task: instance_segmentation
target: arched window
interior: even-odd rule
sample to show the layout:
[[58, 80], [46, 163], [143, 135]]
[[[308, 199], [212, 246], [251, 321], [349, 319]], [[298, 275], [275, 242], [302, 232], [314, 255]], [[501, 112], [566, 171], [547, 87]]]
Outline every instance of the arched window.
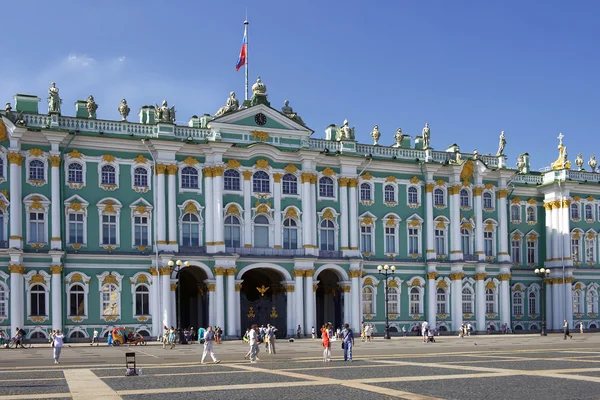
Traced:
[[46, 292], [45, 288], [41, 285], [33, 285], [30, 290], [30, 316], [46, 316]]
[[282, 181], [282, 188], [283, 194], [288, 195], [296, 195], [298, 194], [297, 183], [297, 179], [295, 175], [291, 174], [288, 173], [283, 176]]
[[288, 218], [283, 221], [283, 249], [298, 249], [298, 230], [296, 221], [292, 219]]
[[570, 209], [571, 213], [571, 219], [580, 219], [579, 205], [576, 203], [571, 203]]
[[495, 292], [492, 288], [487, 288], [485, 293], [486, 295], [485, 299], [486, 305], [486, 314], [496, 314], [496, 309]]
[[443, 206], [445, 205], [444, 192], [443, 190], [438, 188], [434, 190], [434, 205], [437, 206]]
[[74, 162], [69, 164], [68, 169], [68, 182], [71, 183], [83, 183], [83, 167], [80, 163]]
[[181, 169], [181, 187], [184, 189], [199, 189], [199, 180], [198, 171], [195, 167], [188, 166]]
[[32, 180], [44, 181], [45, 179], [45, 172], [44, 163], [40, 160], [32, 160], [29, 164], [29, 179]]
[[86, 316], [85, 303], [85, 291], [82, 285], [78, 284], [73, 284], [69, 291], [70, 303], [69, 316]]
[[416, 314], [420, 314], [420, 310], [421, 294], [420, 290], [416, 287], [412, 287], [410, 291], [410, 314], [412, 315]]
[[490, 210], [494, 208], [493, 206], [492, 195], [490, 192], [484, 192], [483, 195], [483, 208], [486, 209]]
[[319, 180], [319, 195], [320, 197], [324, 197], [333, 198], [334, 196], [334, 184], [332, 179], [328, 177], [321, 177]]
[[394, 185], [389, 184], [384, 187], [384, 202], [389, 203], [391, 203], [396, 202], [395, 189]]
[[373, 301], [373, 289], [370, 287], [364, 287], [362, 290], [362, 296], [363, 314], [373, 314], [374, 312]]
[[253, 192], [258, 193], [270, 193], [270, 183], [269, 176], [266, 172], [262, 171], [256, 171], [253, 176]]
[[323, 220], [320, 225], [320, 250], [327, 251], [331, 251], [335, 250], [335, 228], [334, 223], [330, 220]]
[[464, 255], [470, 255], [472, 254], [471, 249], [471, 235], [469, 230], [467, 229], [461, 229], [461, 233], [462, 251]]
[[363, 201], [372, 201], [371, 188], [370, 184], [366, 183], [362, 183], [360, 186], [360, 200]]
[[[417, 204], [418, 202], [418, 192], [416, 187], [412, 186], [408, 188], [408, 203], [411, 204]], [[442, 193], [442, 198], [443, 196], [443, 191]]]
[[536, 292], [532, 290], [532, 291], [529, 292], [528, 297], [528, 311], [529, 315], [534, 315], [538, 314], [537, 299], [537, 292]]
[[588, 289], [587, 294], [587, 314], [597, 314], [598, 312], [598, 294], [596, 290], [594, 289]]
[[511, 208], [511, 220], [514, 221], [520, 221], [521, 219], [521, 209], [519, 205], [512, 205]]
[[471, 289], [467, 287], [466, 287], [462, 289], [462, 313], [465, 314], [473, 314], [473, 293]]
[[193, 247], [200, 246], [200, 222], [199, 218], [196, 214], [190, 213], [186, 213], [182, 219], [182, 246], [188, 246]]
[[138, 331], [139, 334], [145, 338], [147, 338], [151, 336], [148, 331], [144, 330], [140, 330], [142, 331]]
[[101, 300], [101, 304], [102, 316], [118, 316], [120, 313], [119, 295], [119, 291], [117, 286], [113, 284], [106, 284], [102, 286]]
[[0, 317], [2, 317], [6, 318], [8, 315], [8, 293], [7, 288], [4, 284], [0, 284]]
[[145, 168], [141, 167], [138, 167], [134, 169], [134, 186], [139, 187], [148, 187], [148, 172]]
[[227, 169], [224, 173], [224, 190], [229, 191], [241, 191], [240, 180], [240, 175], [238, 171], [233, 169]]
[[263, 215], [257, 215], [254, 220], [254, 248], [269, 248], [269, 221], [267, 217]]
[[536, 221], [536, 217], [535, 208], [532, 206], [528, 206], [527, 209], [527, 222], [530, 223], [535, 223]]
[[592, 220], [594, 219], [593, 212], [593, 208], [591, 204], [586, 204], [585, 207], [585, 219], [588, 220]]
[[42, 331], [36, 331], [31, 334], [30, 339], [47, 339], [47, 335]]
[[437, 314], [443, 314], [441, 315], [447, 314], [447, 294], [446, 290], [442, 288], [438, 288], [437, 291]]
[[516, 290], [513, 294], [513, 315], [523, 315], [523, 297], [522, 292]]
[[101, 184], [106, 185], [115, 185], [116, 183], [116, 171], [114, 166], [110, 165], [104, 165], [101, 169]]
[[465, 189], [461, 189], [459, 194], [460, 198], [460, 207], [469, 207], [470, 205], [469, 192]]
[[573, 291], [572, 299], [573, 303], [573, 313], [576, 314], [583, 314], [583, 304], [582, 293], [580, 289]]
[[388, 288], [388, 313], [391, 314], [399, 314], [398, 301], [399, 296], [398, 289], [394, 287], [390, 288], [389, 286]]
[[74, 339], [82, 339], [86, 338], [86, 337], [83, 332], [82, 332], [78, 330], [76, 331], [72, 331], [69, 336], [69, 338]]
[[141, 316], [150, 315], [149, 304], [150, 304], [149, 299], [149, 290], [147, 286], [143, 285], [138, 285], [135, 290], [135, 316]]
[[237, 216], [230, 215], [225, 218], [224, 224], [225, 232], [224, 231], [225, 246], [227, 247], [240, 248], [241, 229], [240, 222]]

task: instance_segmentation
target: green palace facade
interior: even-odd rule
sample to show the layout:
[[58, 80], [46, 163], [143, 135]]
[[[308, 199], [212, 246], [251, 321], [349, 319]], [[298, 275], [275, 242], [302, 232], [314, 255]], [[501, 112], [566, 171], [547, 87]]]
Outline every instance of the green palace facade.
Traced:
[[[572, 327], [598, 328], [598, 233], [600, 229], [600, 178], [593, 155], [586, 172], [581, 154], [572, 169], [561, 134], [558, 139], [558, 160], [543, 172], [529, 171], [529, 153], [520, 155], [515, 169], [506, 164], [504, 132], [496, 155], [462, 152], [458, 145], [435, 151], [429, 126], [413, 138], [399, 129], [383, 146], [377, 125], [371, 133], [373, 144], [359, 144], [349, 123], [327, 126], [323, 138], [313, 138], [313, 132], [286, 101], [280, 112], [269, 104], [266, 85], [259, 79], [252, 88], [252, 99], [240, 104], [233, 93], [215, 115], [193, 116], [185, 125], [177, 122], [174, 108], [166, 104], [141, 107], [133, 122], [126, 99], [120, 103], [114, 120], [97, 119], [98, 106], [92, 96], [75, 104], [75, 115], [67, 116], [56, 84], [48, 90], [47, 109], [35, 95], [17, 94], [2, 114], [0, 135], [0, 324], [3, 329], [25, 328], [29, 338], [45, 338], [52, 329], [63, 329], [69, 338], [87, 338], [95, 328], [104, 335], [115, 326], [126, 326], [151, 337], [160, 334], [163, 325], [176, 325], [179, 310], [182, 327], [220, 325], [228, 337], [237, 337], [252, 323], [276, 325], [281, 333], [294, 334], [299, 325], [304, 333], [328, 321], [338, 326], [348, 321], [356, 331], [365, 321], [382, 333], [385, 324], [386, 282], [389, 289], [387, 305], [391, 330], [411, 329], [424, 321], [443, 330], [456, 331], [461, 324], [471, 323], [476, 331], [498, 330], [506, 324], [513, 330], [538, 332], [546, 309], [548, 330], [560, 330], [565, 318]], [[385, 278], [376, 267], [394, 264], [396, 273]]]

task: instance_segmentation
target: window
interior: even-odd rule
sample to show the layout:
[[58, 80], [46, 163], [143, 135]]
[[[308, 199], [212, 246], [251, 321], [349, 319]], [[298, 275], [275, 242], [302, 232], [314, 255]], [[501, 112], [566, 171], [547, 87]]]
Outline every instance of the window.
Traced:
[[30, 316], [46, 316], [46, 292], [45, 288], [41, 285], [35, 285], [31, 287], [30, 294]]
[[288, 173], [283, 176], [282, 181], [282, 188], [283, 194], [288, 195], [296, 195], [298, 194], [297, 183], [297, 179], [295, 175], [291, 174]]
[[0, 157], [0, 177], [4, 178], [4, 164], [5, 166], [4, 158]]
[[469, 194], [469, 192], [465, 189], [461, 189], [459, 194], [460, 198], [460, 207], [470, 207]]
[[320, 250], [327, 251], [331, 251], [335, 250], [335, 244], [334, 240], [335, 236], [335, 230], [334, 223], [330, 220], [322, 220], [320, 227]]
[[571, 219], [578, 220], [576, 219], [580, 219], [579, 205], [576, 203], [571, 203], [570, 209], [571, 213]]
[[284, 220], [283, 225], [283, 249], [298, 249], [298, 233], [297, 224], [295, 220], [289, 218]]
[[149, 229], [148, 221], [148, 217], [142, 216], [134, 216], [134, 246], [148, 246], [148, 227]]
[[102, 286], [101, 298], [102, 316], [117, 316], [120, 314], [119, 299], [119, 291], [117, 286], [113, 284], [106, 284]]
[[225, 242], [225, 246], [227, 247], [240, 248], [241, 229], [240, 222], [236, 216], [230, 215], [225, 218], [224, 225], [225, 230], [224, 234]]
[[134, 186], [139, 187], [148, 187], [148, 172], [145, 168], [141, 167], [138, 167], [134, 169]]
[[532, 206], [528, 206], [527, 209], [526, 214], [527, 212], [527, 223], [535, 223], [536, 221], [536, 215], [535, 208]]
[[8, 298], [7, 289], [5, 285], [4, 284], [0, 284], [0, 317], [7, 317], [8, 315]]
[[492, 194], [489, 192], [484, 192], [483, 195], [483, 208], [488, 210], [492, 210], [494, 207], [493, 208]]
[[517, 291], [513, 293], [513, 315], [523, 315], [523, 296], [522, 292], [518, 291]]
[[582, 256], [581, 251], [580, 234], [576, 231], [571, 237], [571, 248], [572, 260], [576, 262], [580, 262]]
[[486, 314], [496, 314], [496, 307], [495, 294], [496, 294], [494, 290], [490, 288], [487, 288], [485, 294], [486, 310]]
[[420, 254], [419, 243], [419, 229], [417, 228], [409, 228], [408, 231], [408, 254]]
[[396, 228], [394, 227], [386, 226], [385, 229], [385, 252], [388, 253], [397, 253], [396, 248]]
[[101, 184], [104, 185], [116, 185], [116, 171], [114, 166], [110, 165], [104, 165], [101, 169]]
[[69, 316], [85, 316], [85, 290], [82, 285], [78, 284], [74, 284], [70, 289], [69, 293], [70, 301]]
[[441, 256], [446, 255], [445, 231], [446, 230], [440, 229], [435, 229], [434, 234], [435, 239], [434, 243], [436, 255]]
[[259, 248], [269, 248], [269, 221], [267, 217], [263, 215], [257, 215], [254, 220], [254, 247]]
[[361, 226], [360, 229], [361, 229], [360, 234], [361, 248], [362, 252], [365, 252], [370, 253], [373, 251], [372, 246], [372, 226]]
[[[328, 177], [321, 177], [319, 180], [319, 196], [322, 197], [333, 198], [334, 196], [334, 184], [332, 179]], [[362, 191], [362, 184], [361, 186], [361, 193]], [[361, 194], [361, 200], [362, 198], [362, 192]]]
[[270, 193], [270, 181], [269, 176], [266, 172], [262, 171], [258, 171], [253, 174], [253, 192], [258, 193]]
[[196, 214], [192, 213], [186, 213], [182, 219], [182, 246], [188, 246], [193, 247], [200, 246], [200, 222], [199, 218]]
[[598, 312], [598, 294], [596, 290], [594, 289], [588, 289], [587, 296], [587, 313], [590, 314], [597, 314]]
[[531, 315], [535, 315], [539, 314], [538, 311], [537, 291], [531, 291], [529, 292], [528, 297], [528, 314]]
[[143, 285], [138, 285], [135, 290], [135, 315], [138, 316], [150, 315], [150, 309], [149, 311], [150, 306], [149, 297], [149, 290], [147, 286]]
[[388, 288], [388, 296], [387, 300], [388, 306], [388, 313], [391, 314], [399, 314], [398, 300], [399, 298], [398, 293], [398, 289], [394, 287], [390, 288], [389, 286]]
[[[416, 187], [412, 186], [408, 188], [408, 203], [410, 204], [414, 204], [418, 203], [418, 192]], [[442, 195], [443, 197], [443, 192]], [[442, 202], [443, 204], [443, 199]]]
[[471, 249], [471, 236], [469, 230], [465, 229], [461, 229], [461, 235], [462, 251], [464, 255], [470, 255], [472, 254]]
[[30, 215], [29, 226], [30, 229], [29, 234], [29, 242], [34, 243], [44, 243], [46, 242], [45, 214], [40, 212], [32, 212], [28, 214]]
[[373, 301], [373, 289], [370, 287], [364, 287], [362, 290], [362, 296], [363, 314], [373, 314], [374, 312]]
[[535, 264], [537, 261], [537, 240], [528, 240], [527, 243], [527, 264]]
[[4, 213], [1, 209], [0, 211], [0, 241], [5, 241], [6, 239], [6, 229], [5, 224], [6, 220], [5, 219]]
[[434, 190], [434, 205], [437, 206], [441, 207], [445, 205], [444, 196], [444, 192], [443, 190], [438, 188]]
[[586, 238], [585, 241], [586, 263], [590, 264], [591, 265], [595, 264], [596, 239], [594, 238]]
[[583, 314], [583, 303], [582, 294], [581, 290], [577, 290], [573, 291], [572, 299], [573, 303], [573, 313], [576, 314]]
[[591, 204], [586, 204], [585, 207], [585, 219], [589, 221], [594, 219], [593, 212], [593, 208]]
[[389, 184], [384, 187], [384, 202], [389, 203], [396, 203], [395, 188], [393, 185]]
[[512, 205], [511, 208], [511, 221], [516, 222], [521, 220], [520, 210], [521, 212], [521, 210], [519, 205]]
[[224, 173], [224, 191], [241, 191], [240, 182], [240, 175], [238, 171], [233, 169], [227, 169]]
[[489, 231], [485, 231], [484, 234], [484, 252], [486, 257], [493, 257], [494, 254], [493, 249], [493, 232]]
[[415, 287], [412, 287], [410, 291], [410, 314], [412, 315], [416, 314], [420, 314], [420, 303], [421, 301], [420, 296], [421, 294], [419, 289]]
[[188, 166], [181, 169], [181, 189], [199, 189], [199, 180], [198, 171], [195, 167]]
[[79, 339], [83, 339], [86, 338], [85, 334], [82, 332], [78, 330], [74, 331], [72, 331], [69, 336], [69, 338]]
[[521, 252], [521, 242], [520, 238], [518, 239], [513, 238], [511, 242], [511, 262], [514, 264], [520, 264], [522, 263]]
[[67, 243], [74, 244], [84, 244], [84, 213], [69, 213], [69, 242]]
[[447, 294], [446, 290], [442, 288], [438, 288], [437, 291], [437, 314], [447, 314]]
[[360, 186], [360, 200], [363, 201], [368, 201], [366, 202], [372, 201], [371, 191], [371, 187], [370, 184], [366, 183], [362, 183]]
[[102, 240], [101, 244], [106, 245], [117, 245], [117, 215], [102, 215]]
[[40, 160], [32, 160], [29, 164], [29, 180], [45, 181], [45, 172], [44, 163]]
[[463, 288], [462, 293], [462, 313], [465, 314], [472, 314], [473, 312], [473, 294], [470, 288]]
[[69, 164], [68, 169], [68, 182], [71, 183], [83, 183], [83, 166], [79, 163], [74, 162]]

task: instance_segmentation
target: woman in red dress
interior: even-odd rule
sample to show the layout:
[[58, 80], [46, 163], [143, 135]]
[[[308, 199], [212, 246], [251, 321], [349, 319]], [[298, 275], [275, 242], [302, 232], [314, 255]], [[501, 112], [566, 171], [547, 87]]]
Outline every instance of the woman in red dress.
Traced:
[[331, 361], [331, 346], [329, 334], [329, 328], [330, 328], [328, 324], [326, 324], [321, 328], [322, 344], [324, 348], [323, 357], [323, 362], [327, 362]]

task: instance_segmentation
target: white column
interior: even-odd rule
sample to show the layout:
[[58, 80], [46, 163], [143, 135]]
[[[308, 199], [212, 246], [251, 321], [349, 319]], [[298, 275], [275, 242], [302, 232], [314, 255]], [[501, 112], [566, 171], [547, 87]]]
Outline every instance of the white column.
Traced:
[[[561, 292], [562, 283], [555, 283], [552, 286], [552, 304], [553, 302], [552, 310], [552, 314], [553, 330], [561, 330], [563, 321], [561, 317], [562, 302], [561, 301]], [[559, 278], [553, 278], [554, 282], [558, 282]], [[560, 282], [563, 280], [560, 277]]]
[[311, 237], [313, 249], [318, 249], [317, 242], [317, 229], [316, 224], [317, 226], [316, 217], [317, 213], [316, 202], [316, 189], [317, 175], [313, 175], [311, 180], [310, 191], [310, 197], [311, 215], [314, 216], [311, 220], [310, 226], [311, 230]]
[[427, 316], [426, 320], [428, 321], [430, 327], [434, 328], [436, 327], [437, 295], [436, 279], [439, 273], [435, 272], [428, 272], [427, 275], [428, 279], [426, 287], [428, 307], [427, 308]]
[[[313, 216], [310, 196], [311, 192], [310, 185], [311, 187], [310, 181], [312, 177], [312, 173], [302, 173], [301, 177], [302, 187], [302, 219], [303, 247], [306, 249], [312, 249], [313, 242], [312, 237], [312, 230], [311, 228]], [[296, 293], [298, 289], [296, 286]]]
[[348, 208], [348, 191], [347, 187], [348, 183], [348, 178], [339, 178], [339, 192], [340, 214], [340, 229], [339, 233], [340, 237], [340, 248], [342, 251], [349, 250], [349, 242], [348, 233], [349, 229]]
[[151, 299], [152, 329], [152, 335], [159, 337], [162, 333], [161, 319], [160, 294], [160, 282], [159, 273], [153, 265], [149, 271], [152, 277], [151, 292]]
[[281, 223], [282, 219], [281, 210], [281, 182], [282, 174], [273, 174], [274, 183], [273, 186], [274, 212], [274, 248], [282, 248], [282, 230]]
[[252, 229], [251, 218], [252, 214], [251, 205], [251, 200], [252, 192], [251, 183], [252, 171], [243, 171], [244, 181], [243, 193], [244, 197], [244, 247], [252, 247]]
[[458, 331], [463, 320], [462, 307], [462, 280], [465, 275], [461, 272], [453, 273], [450, 275], [452, 284], [451, 293], [451, 300], [452, 322], [452, 331]]
[[170, 270], [167, 266], [160, 269], [161, 278], [162, 294], [162, 317], [163, 325], [169, 327], [173, 324], [171, 309], [172, 309], [171, 304], [170, 276]]
[[168, 192], [167, 190], [168, 196], [168, 244], [171, 245], [178, 245], [177, 224], [177, 217], [176, 186], [177, 168], [176, 164], [167, 166], [168, 174]]
[[459, 260], [463, 258], [460, 228], [461, 224], [460, 215], [460, 207], [459, 194], [462, 186], [457, 185], [449, 188], [448, 193], [449, 191], [450, 221], [450, 260]]
[[287, 330], [286, 334], [289, 338], [294, 336], [294, 321], [295, 321], [293, 313], [294, 313], [294, 286], [287, 284], [286, 287], [286, 318]]
[[477, 331], [482, 332], [486, 332], [487, 327], [486, 324], [486, 315], [485, 296], [486, 298], [485, 289], [485, 283], [486, 275], [483, 273], [475, 273], [476, 285], [475, 289], [476, 301], [476, 317]]
[[560, 261], [562, 254], [561, 248], [559, 247], [560, 243], [561, 234], [560, 225], [560, 211], [561, 201], [555, 200], [552, 204], [552, 259], [556, 261]]
[[241, 288], [242, 280], [236, 280], [235, 283], [235, 317], [236, 337], [242, 337], [247, 327], [241, 327], [241, 301], [240, 292]]
[[207, 287], [209, 292], [208, 319], [208, 325], [215, 327], [215, 312], [216, 306], [215, 295], [216, 283], [207, 283]]
[[214, 324], [223, 328], [225, 328], [225, 307], [224, 284], [224, 277], [225, 269], [221, 268], [214, 268], [215, 278], [216, 281], [215, 298], [216, 307], [215, 312], [215, 319]]
[[[350, 246], [351, 250], [358, 251], [359, 247], [359, 239], [358, 216], [358, 199], [357, 194], [358, 178], [353, 178], [349, 180], [349, 200], [348, 198], [349, 206], [349, 215], [350, 237]], [[356, 321], [357, 325], [360, 329], [360, 322]]]
[[499, 244], [498, 259], [500, 262], [505, 261], [510, 261], [510, 257], [508, 251], [508, 227], [507, 208], [507, 204], [506, 199], [509, 191], [505, 189], [497, 190], [498, 225], [499, 225]]
[[298, 324], [302, 327], [304, 324], [304, 305], [303, 296], [304, 292], [303, 285], [303, 278], [305, 271], [303, 270], [294, 270], [295, 284], [295, 307], [296, 305], [295, 320], [293, 328], [294, 335], [296, 332]]
[[177, 306], [176, 292], [177, 286], [177, 281], [175, 280], [171, 280], [170, 283], [170, 299], [171, 313], [171, 317], [172, 325], [173, 325], [177, 328], [179, 328], [178, 324], [182, 321], [178, 321]]
[[213, 167], [207, 167], [203, 169], [204, 179], [204, 195], [206, 200], [205, 203], [205, 243], [207, 247], [207, 251], [214, 246], [214, 225], [215, 212], [213, 198]]
[[426, 231], [426, 255], [428, 260], [431, 259], [436, 260], [436, 255], [434, 247], [434, 230], [435, 228], [433, 212], [433, 189], [436, 185], [433, 183], [427, 183], [425, 187], [426, 189], [426, 217], [424, 226]]
[[511, 277], [510, 273], [501, 273], [498, 277], [500, 280], [500, 319], [502, 325], [507, 324], [510, 328], [510, 322], [511, 310], [510, 306], [511, 302], [510, 285], [510, 281]]
[[52, 328], [54, 330], [63, 329], [62, 324], [62, 300], [61, 275], [63, 267], [60, 265], [50, 265], [51, 277], [51, 286], [52, 308], [52, 316], [51, 314]]
[[[484, 237], [483, 214], [482, 199], [483, 187], [477, 187], [473, 189], [474, 201], [475, 225], [475, 253], [479, 260], [485, 260], [484, 247]], [[482, 329], [478, 327], [478, 330]]]
[[[560, 210], [561, 225], [560, 223], [562, 233], [561, 237], [563, 249], [562, 254], [565, 264], [572, 265], [571, 243], [570, 234], [570, 220], [569, 213], [571, 200], [566, 200], [562, 202], [562, 207]], [[585, 260], [585, 254], [580, 254], [581, 259]], [[580, 208], [580, 213], [584, 212]], [[583, 249], [583, 246], [580, 247]]]
[[354, 332], [360, 332], [362, 320], [361, 322], [360, 317], [361, 293], [360, 282], [359, 281], [361, 274], [361, 270], [351, 270], [349, 274], [351, 278], [351, 297], [352, 301], [351, 308], [351, 312], [352, 316], [350, 324]]
[[157, 179], [156, 196], [157, 202], [156, 206], [157, 210], [156, 214], [157, 218], [157, 230], [156, 237], [157, 239], [156, 244], [159, 246], [167, 244], [165, 228], [166, 228], [166, 222], [165, 185], [165, 176], [166, 164], [156, 164], [157, 175]]
[[[564, 318], [568, 321], [569, 327], [570, 329], [574, 329], [573, 320], [573, 302], [572, 287], [572, 283], [574, 279], [573, 277], [567, 277], [565, 280], [563, 292], [564, 292], [564, 308], [566, 315]], [[581, 297], [580, 301], [584, 302], [584, 308], [585, 306], [585, 296]]]
[[350, 324], [350, 320], [351, 292], [351, 286], [343, 285], [341, 288], [343, 292], [343, 303], [344, 301], [343, 313], [342, 324], [346, 323]]
[[56, 250], [62, 250], [61, 233], [61, 217], [60, 186], [60, 166], [61, 158], [57, 155], [54, 154], [50, 156], [51, 170], [51, 249]]
[[313, 280], [314, 270], [307, 270], [305, 273], [305, 322], [303, 326], [303, 330], [306, 335], [310, 335], [311, 328], [315, 323], [315, 309], [313, 285]]
[[24, 310], [23, 306], [25, 300], [23, 296], [24, 285], [23, 282], [23, 275], [26, 267], [18, 265], [9, 265], [10, 277], [10, 309], [11, 329], [10, 336], [12, 337], [15, 333], [17, 328], [24, 328]]
[[548, 261], [546, 262], [552, 261], [553, 256], [552, 255], [552, 251], [553, 221], [552, 216], [553, 218], [551, 202], [544, 202], [545, 216], [545, 233], [546, 237], [545, 256], [544, 260]]
[[[10, 164], [10, 178], [9, 183], [10, 197], [12, 201], [10, 201], [10, 228], [9, 247], [12, 248], [21, 249], [23, 245], [22, 220], [22, 189], [21, 185], [22, 181], [21, 174], [21, 168], [23, 157], [17, 152], [9, 152], [8, 157]], [[11, 315], [11, 321], [13, 321], [12, 317]], [[21, 303], [23, 300], [19, 300]]]
[[235, 273], [237, 272], [236, 268], [230, 268], [226, 270], [227, 278], [227, 322], [225, 326], [226, 330], [225, 331], [227, 336], [232, 337], [236, 336], [236, 325], [235, 321], [236, 313], [235, 290]]
[[223, 210], [223, 173], [225, 168], [222, 166], [216, 166], [212, 168], [213, 172], [213, 224], [214, 228], [213, 237], [216, 252], [221, 251], [225, 251], [224, 240]]
[[552, 297], [553, 285], [548, 282], [552, 282], [552, 278], [546, 278], [545, 293], [545, 299], [542, 299], [542, 301], [545, 301], [546, 321], [546, 328], [548, 332], [554, 328], [553, 323], [553, 310]]

